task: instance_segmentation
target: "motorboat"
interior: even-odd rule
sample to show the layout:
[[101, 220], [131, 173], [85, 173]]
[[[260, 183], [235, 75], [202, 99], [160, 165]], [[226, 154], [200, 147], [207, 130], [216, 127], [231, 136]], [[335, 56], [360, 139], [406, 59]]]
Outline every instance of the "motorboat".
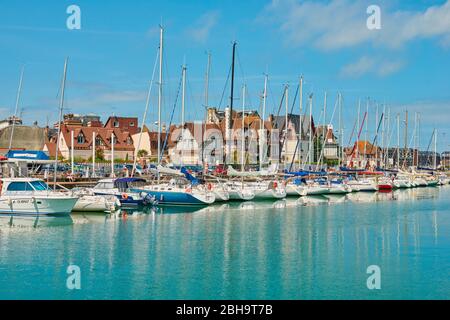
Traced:
[[112, 195], [95, 195], [92, 189], [82, 188], [84, 189], [72, 189], [71, 192], [75, 195], [79, 197], [72, 211], [79, 212], [106, 212], [108, 213], [117, 211], [121, 206], [120, 200], [116, 196]]
[[62, 192], [51, 190], [43, 180], [32, 178], [2, 178], [0, 181], [0, 214], [17, 215], [66, 215], [70, 214], [76, 203], [79, 198], [67, 192]]
[[135, 191], [135, 189], [142, 185], [146, 185], [146, 180], [141, 178], [129, 177], [131, 178], [125, 178], [111, 179], [113, 178], [99, 180], [92, 190], [95, 195], [106, 196], [111, 195], [116, 197], [120, 202], [122, 208], [133, 208], [141, 206], [151, 206], [157, 204], [154, 197], [144, 192]]

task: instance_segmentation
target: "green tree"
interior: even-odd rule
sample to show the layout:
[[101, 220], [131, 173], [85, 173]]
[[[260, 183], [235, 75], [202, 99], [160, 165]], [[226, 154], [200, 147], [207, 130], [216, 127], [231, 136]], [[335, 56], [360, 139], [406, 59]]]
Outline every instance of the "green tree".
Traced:
[[143, 158], [148, 156], [148, 154], [147, 150], [142, 149], [140, 150], [139, 150], [137, 154], [138, 158]]

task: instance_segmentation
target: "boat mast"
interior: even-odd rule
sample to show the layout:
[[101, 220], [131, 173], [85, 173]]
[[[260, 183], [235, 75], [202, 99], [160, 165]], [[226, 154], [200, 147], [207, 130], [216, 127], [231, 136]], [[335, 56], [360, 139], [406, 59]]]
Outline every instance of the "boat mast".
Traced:
[[323, 132], [324, 136], [323, 141], [323, 145], [321, 146], [321, 150], [322, 149], [318, 155], [319, 156], [319, 160], [318, 164], [320, 168], [321, 167], [323, 163], [323, 157], [321, 157], [322, 150], [326, 149], [325, 148], [326, 141], [326, 137], [328, 132], [328, 127], [326, 119], [327, 98], [327, 92], [325, 91], [324, 97], [323, 116], [324, 114], [323, 125]]
[[287, 156], [287, 148], [288, 128], [288, 115], [289, 109], [288, 111], [289, 106], [288, 95], [289, 86], [287, 85], [286, 84], [285, 91], [285, 115], [285, 124], [284, 129], [285, 131], [283, 145], [285, 149], [284, 155], [285, 157], [284, 162], [285, 170], [287, 167], [287, 161], [288, 163]]
[[207, 65], [205, 77], [205, 108], [206, 112], [205, 115], [204, 128], [204, 132], [202, 136], [202, 155], [201, 157], [203, 169], [205, 169], [205, 155], [204, 153], [205, 145], [204, 141], [206, 132], [206, 125], [208, 116], [209, 96], [209, 80], [210, 74], [211, 58], [211, 54], [208, 50], [207, 57]]
[[[364, 155], [364, 165], [367, 169], [369, 160], [368, 162], [367, 152], [368, 134], [369, 116], [369, 98], [367, 98], [366, 103], [366, 117], [365, 132]], [[377, 116], [376, 114], [375, 121], [377, 121]], [[376, 129], [376, 125], [375, 123], [375, 127]], [[375, 158], [376, 160], [376, 157]]]
[[181, 116], [181, 143], [182, 147], [181, 152], [181, 159], [180, 164], [182, 167], [183, 163], [184, 151], [185, 151], [184, 138], [185, 118], [185, 96], [186, 76], [186, 67], [187, 66], [183, 65], [182, 70], [182, 95]]
[[233, 127], [233, 122], [232, 124], [233, 116], [233, 110], [234, 90], [234, 86], [235, 64], [235, 60], [236, 42], [233, 42], [232, 53], [232, 57], [231, 76], [230, 97], [230, 107], [228, 128], [228, 133], [226, 139], [226, 155], [225, 160], [227, 156], [228, 157], [231, 151], [231, 131]]
[[437, 132], [438, 132], [436, 128], [434, 131], [434, 158], [433, 162], [434, 162], [433, 166], [436, 171], [437, 167]]
[[340, 92], [338, 92], [338, 97], [339, 113], [338, 117], [340, 118], [338, 119], [339, 125], [339, 151], [338, 153], [339, 161], [338, 165], [340, 166], [342, 165], [343, 155], [342, 157], [343, 145], [343, 135], [342, 116], [342, 97]]
[[[357, 122], [357, 129], [360, 130], [360, 115], [361, 103], [361, 99], [358, 100], [358, 105]], [[358, 165], [360, 162], [359, 143], [359, 135], [357, 135], [356, 144], [356, 152], [358, 161]]]
[[[312, 112], [313, 98], [313, 94], [310, 94], [309, 99], [309, 150], [308, 155], [310, 163], [311, 163], [313, 162], [312, 158], [313, 146], [313, 142], [312, 123]], [[305, 163], [306, 165], [306, 161], [305, 159]]]
[[246, 86], [244, 83], [242, 90], [242, 118], [241, 123], [242, 121], [241, 136], [241, 172], [244, 172], [245, 152], [245, 108], [246, 90]]
[[161, 114], [162, 98], [163, 90], [162, 86], [163, 68], [162, 70], [163, 62], [163, 28], [160, 24], [160, 35], [159, 56], [159, 83], [158, 104], [158, 157], [157, 164], [160, 165], [161, 160], [162, 156], [161, 153]]
[[12, 126], [9, 143], [8, 152], [11, 150], [12, 146], [13, 137], [14, 133], [15, 125], [16, 120], [18, 111], [19, 103], [21, 95], [23, 79], [24, 71], [24, 65], [21, 70], [20, 78], [19, 83], [16, 99], [15, 110], [14, 114], [14, 118], [12, 120]]
[[397, 117], [397, 170], [401, 169], [400, 168], [400, 115], [398, 112]]
[[[264, 83], [263, 104], [262, 113], [262, 117], [260, 122], [260, 126], [259, 147], [260, 154], [259, 158], [260, 170], [262, 170], [263, 155], [264, 143], [266, 139], [264, 122], [265, 116], [266, 103], [267, 93], [267, 86], [268, 76], [269, 75], [265, 74]], [[264, 136], [264, 141], [263, 139]]]
[[54, 171], [54, 190], [56, 190], [57, 173], [58, 157], [59, 146], [60, 140], [61, 126], [62, 110], [63, 112], [64, 101], [65, 87], [67, 71], [68, 58], [65, 59], [64, 68], [62, 81], [61, 90], [60, 105], [59, 109], [58, 126], [57, 137], [55, 154]]
[[301, 161], [302, 143], [302, 130], [303, 130], [302, 126], [303, 122], [302, 120], [303, 102], [303, 76], [300, 77], [300, 82], [299, 87], [300, 91], [299, 104], [300, 102], [299, 113], [299, 126], [298, 145], [298, 156], [299, 170], [300, 168]]

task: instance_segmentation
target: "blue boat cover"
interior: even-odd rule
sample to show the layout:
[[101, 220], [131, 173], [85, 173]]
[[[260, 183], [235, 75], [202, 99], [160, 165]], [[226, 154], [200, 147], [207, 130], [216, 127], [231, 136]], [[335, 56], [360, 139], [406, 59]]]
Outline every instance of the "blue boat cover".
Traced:
[[181, 172], [185, 175], [186, 179], [190, 181], [192, 185], [197, 185], [199, 184], [199, 180], [188, 172], [188, 170], [184, 167], [182, 167], [181, 170]]
[[49, 156], [44, 152], [43, 151], [27, 150], [10, 150], [6, 155], [7, 158], [10, 159], [31, 160], [50, 160]]

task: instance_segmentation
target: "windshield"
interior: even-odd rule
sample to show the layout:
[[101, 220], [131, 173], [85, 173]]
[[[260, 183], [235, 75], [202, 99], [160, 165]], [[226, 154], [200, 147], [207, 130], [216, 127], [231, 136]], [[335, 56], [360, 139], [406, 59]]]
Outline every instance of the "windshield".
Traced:
[[48, 189], [48, 188], [47, 184], [43, 181], [32, 181], [30, 183], [36, 191], [44, 191]]

